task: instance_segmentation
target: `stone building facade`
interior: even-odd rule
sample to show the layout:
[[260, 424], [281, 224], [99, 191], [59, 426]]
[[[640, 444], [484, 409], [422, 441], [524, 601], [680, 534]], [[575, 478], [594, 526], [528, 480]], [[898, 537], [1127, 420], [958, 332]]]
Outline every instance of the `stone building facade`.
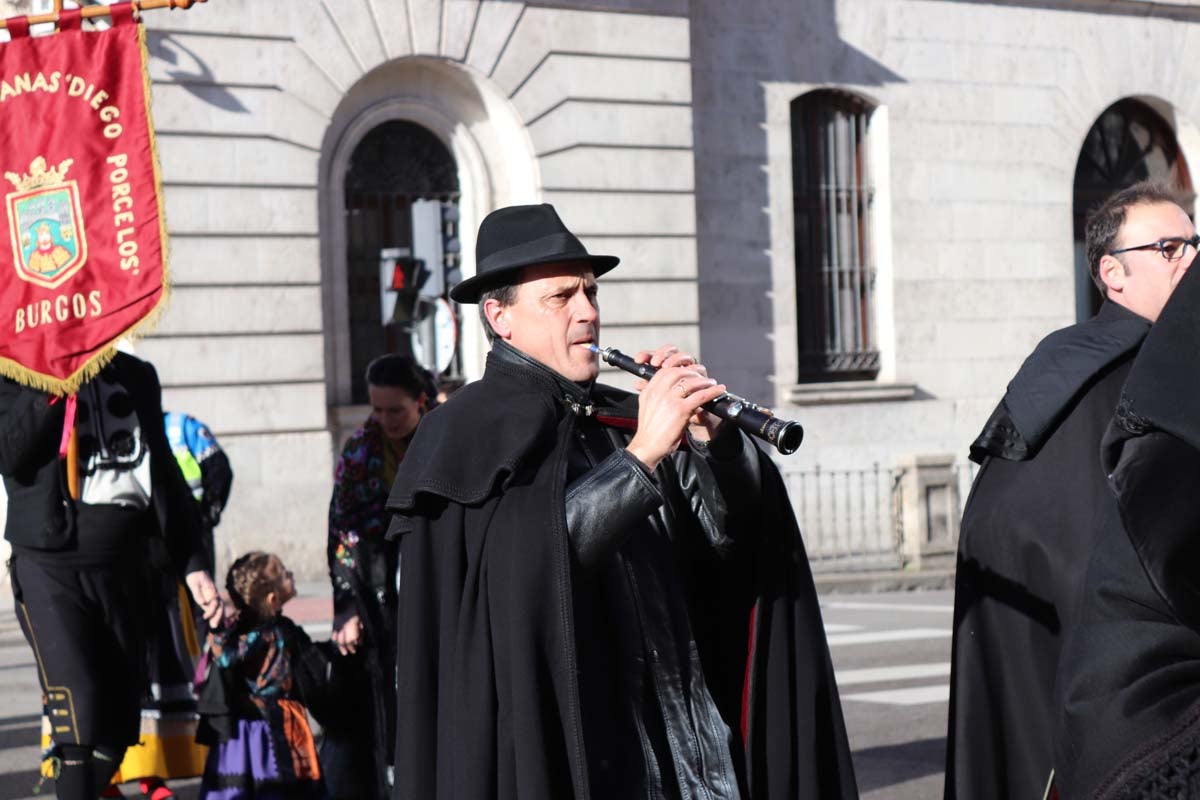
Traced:
[[[1087, 313], [1088, 283], [1076, 262], [1075, 207], [1108, 185], [1153, 173], [1191, 189], [1186, 165], [1200, 156], [1200, 96], [1185, 54], [1200, 35], [1200, 2], [1126, 0], [547, 0], [215, 0], [189, 11], [147, 14], [155, 115], [172, 246], [173, 300], [161, 327], [136, 347], [160, 369], [167, 406], [203, 417], [218, 432], [238, 475], [221, 533], [227, 554], [254, 546], [280, 550], [309, 576], [322, 572], [333, 457], [342, 435], [366, 413], [355, 390], [359, 366], [386, 312], [374, 310], [376, 236], [355, 227], [391, 202], [412, 248], [419, 202], [451, 210], [440, 246], [447, 278], [472, 274], [474, 229], [489, 209], [513, 203], [550, 202], [593, 251], [621, 255], [622, 266], [602, 280], [603, 343], [629, 351], [669, 341], [700, 352], [711, 372], [739, 392], [805, 424], [806, 445], [781, 463], [791, 472], [914, 463], [931, 454], [962, 455], [1019, 363], [1041, 337]], [[473, 309], [466, 309], [452, 369], [469, 379], [481, 372], [485, 345]], [[426, 135], [453, 173], [446, 184], [428, 183], [397, 155]], [[1111, 143], [1117, 133], [1132, 141], [1130, 156]]]

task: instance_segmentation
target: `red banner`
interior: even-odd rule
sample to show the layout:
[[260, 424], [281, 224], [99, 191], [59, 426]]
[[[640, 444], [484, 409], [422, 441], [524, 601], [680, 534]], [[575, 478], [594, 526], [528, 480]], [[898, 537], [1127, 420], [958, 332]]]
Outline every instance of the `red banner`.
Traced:
[[56, 35], [30, 38], [24, 17], [7, 20], [12, 42], [0, 45], [0, 167], [5, 225], [0, 236], [0, 374], [59, 395], [72, 392], [110, 359], [120, 338], [142, 332], [156, 319], [167, 295], [166, 238], [149, 102], [144, 34], [128, 3], [112, 7], [113, 27], [103, 32], [81, 31], [79, 11], [64, 11]]

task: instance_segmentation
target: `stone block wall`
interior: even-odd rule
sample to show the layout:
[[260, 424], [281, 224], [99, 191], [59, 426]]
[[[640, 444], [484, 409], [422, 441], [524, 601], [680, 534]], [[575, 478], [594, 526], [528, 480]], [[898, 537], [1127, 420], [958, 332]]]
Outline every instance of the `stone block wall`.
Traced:
[[1047, 333], [1074, 322], [1073, 177], [1082, 139], [1099, 114], [1113, 102], [1133, 95], [1165, 108], [1193, 165], [1200, 154], [1189, 150], [1192, 121], [1200, 118], [1197, 89], [1179, 57], [1200, 34], [1200, 15], [1192, 2], [1173, 4], [1066, 2], [984, 4], [951, 0], [854, 0], [733, 4], [697, 0], [691, 3], [702, 351], [712, 373], [748, 395], [785, 404], [796, 376], [790, 120], [789, 102], [812, 89], [838, 88], [857, 93], [881, 109], [883, 149], [871, 149], [887, 235], [877, 239], [877, 315], [883, 368], [875, 384], [914, 386], [911, 399], [817, 405], [780, 410], [803, 421], [809, 436], [800, 452], [782, 462], [790, 468], [892, 465], [904, 454], [950, 452], [961, 458], [1028, 351]]

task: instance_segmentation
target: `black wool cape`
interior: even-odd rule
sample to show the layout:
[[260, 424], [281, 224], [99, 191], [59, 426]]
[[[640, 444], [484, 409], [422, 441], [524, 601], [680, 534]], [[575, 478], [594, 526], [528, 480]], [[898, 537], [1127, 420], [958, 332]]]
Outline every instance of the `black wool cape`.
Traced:
[[[567, 452], [576, 418], [548, 391], [501, 361], [490, 359], [483, 379], [467, 386], [424, 419], [400, 469], [387, 507], [396, 514], [388, 535], [400, 538], [401, 565], [397, 673], [397, 730], [394, 798], [406, 800], [557, 800], [590, 797], [576, 674], [575, 637], [564, 494]], [[857, 797], [850, 754], [815, 592], [798, 530], [776, 469], [761, 455], [771, 500], [751, 518], [729, 522], [757, 536], [757, 544], [713, 578], [710, 607], [720, 609], [693, 627], [712, 694], [728, 726], [746, 737], [742, 756], [752, 800]], [[598, 385], [591, 394], [602, 413], [636, 421], [636, 396]]]
[[1119, 798], [1193, 800], [1200, 797], [1200, 502], [1200, 280], [1200, 271], [1193, 267], [1177, 286], [1134, 363], [1103, 445], [1103, 462], [1115, 502], [1107, 508], [1089, 567], [1079, 624], [1065, 643], [1059, 672], [1060, 715], [1056, 741], [1056, 782], [1064, 798]]
[[1149, 329], [1149, 322], [1118, 306], [1107, 302], [1095, 318], [1048, 335], [1027, 359], [971, 449], [973, 460], [983, 461], [962, 518], [957, 563], [945, 793], [946, 799], [1043, 798], [1053, 766], [1054, 695], [1055, 675], [1063, 638], [1074, 622], [1097, 521], [1112, 502], [1100, 460], [1100, 445], [1134, 354]]

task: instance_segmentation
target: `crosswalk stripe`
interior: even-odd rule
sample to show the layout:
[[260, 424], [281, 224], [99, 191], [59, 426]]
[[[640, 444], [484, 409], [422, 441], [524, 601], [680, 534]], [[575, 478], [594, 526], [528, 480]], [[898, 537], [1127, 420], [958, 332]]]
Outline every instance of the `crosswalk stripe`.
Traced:
[[933, 677], [942, 677], [950, 675], [950, 663], [928, 663], [918, 664], [841, 670], [836, 672], [836, 680], [839, 687], [869, 683], [875, 683]]
[[21, 721], [0, 724], [0, 732], [4, 732], [13, 730], [32, 729], [36, 729], [40, 732], [41, 721], [40, 716], [33, 716]]
[[903, 629], [836, 634], [827, 637], [829, 647], [848, 645], [868, 644], [940, 638], [949, 638], [952, 634], [949, 629], [927, 628]]
[[953, 605], [945, 604], [908, 604], [878, 603], [855, 601], [825, 601], [820, 604], [822, 608], [846, 610], [906, 611], [946, 613], [953, 613]]
[[944, 702], [949, 702], [949, 684], [940, 685], [915, 687], [842, 695], [842, 700], [847, 700], [882, 704], [906, 706]]
[[[41, 763], [42, 751], [39, 742], [40, 733], [34, 731], [29, 737], [30, 745], [7, 747], [2, 750], [5, 755], [3, 772], [0, 772], [0, 785], [9, 786], [16, 786], [17, 782], [23, 779], [25, 774], [32, 770], [36, 772]], [[29, 784], [30, 790], [36, 783], [36, 774], [34, 778]]]
[[826, 634], [837, 633], [841, 633], [853, 631], [862, 630], [864, 626], [858, 625], [845, 624], [837, 623], [824, 623], [824, 629]]

